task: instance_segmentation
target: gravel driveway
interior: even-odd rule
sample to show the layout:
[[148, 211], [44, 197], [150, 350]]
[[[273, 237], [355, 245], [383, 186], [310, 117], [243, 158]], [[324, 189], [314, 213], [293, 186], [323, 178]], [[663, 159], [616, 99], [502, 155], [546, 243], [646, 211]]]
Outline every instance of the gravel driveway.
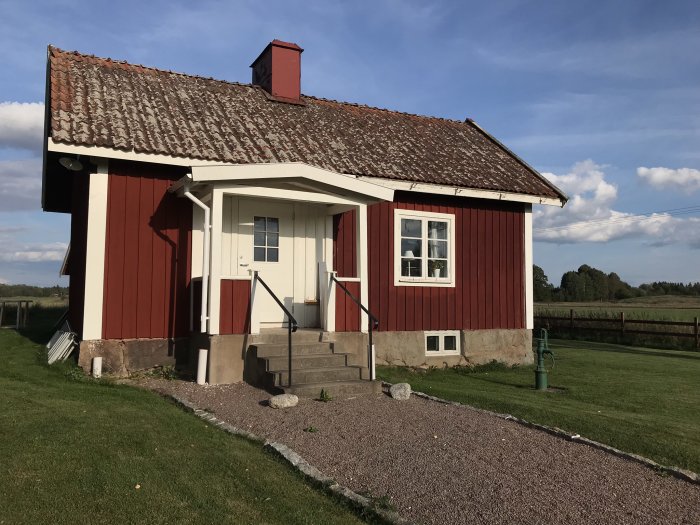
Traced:
[[310, 463], [354, 491], [378, 497], [386, 496], [402, 517], [424, 524], [485, 523], [541, 523], [560, 524], [583, 523], [610, 524], [670, 523], [700, 524], [700, 486], [656, 473], [648, 468], [581, 444], [571, 442], [468, 408], [441, 404], [412, 396], [408, 401], [395, 401], [383, 393], [322, 402], [302, 398], [294, 409], [276, 410], [264, 405], [270, 394], [245, 384], [208, 386], [202, 387], [190, 382], [152, 380], [139, 381], [142, 386], [184, 398], [235, 426], [289, 446]]

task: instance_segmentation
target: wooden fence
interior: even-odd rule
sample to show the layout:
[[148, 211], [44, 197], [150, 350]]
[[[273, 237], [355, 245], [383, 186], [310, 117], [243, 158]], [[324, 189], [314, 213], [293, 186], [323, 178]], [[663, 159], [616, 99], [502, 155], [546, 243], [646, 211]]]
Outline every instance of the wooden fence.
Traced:
[[[30, 300], [20, 300], [18, 301], [0, 301], [0, 327], [13, 327], [17, 329], [27, 327], [29, 310], [34, 301]], [[3, 323], [10, 312], [12, 308], [16, 314], [13, 323], [6, 326]]]
[[[593, 331], [615, 333], [622, 336], [629, 335], [662, 336], [669, 337], [694, 338], [695, 348], [700, 350], [700, 332], [699, 319], [696, 315], [693, 321], [646, 320], [636, 319], [626, 319], [624, 311], [616, 317], [576, 317], [572, 308], [567, 316], [534, 315], [534, 320], [536, 328], [561, 329], [572, 331], [589, 330]], [[666, 327], [676, 327], [678, 330], [649, 330], [649, 326]]]

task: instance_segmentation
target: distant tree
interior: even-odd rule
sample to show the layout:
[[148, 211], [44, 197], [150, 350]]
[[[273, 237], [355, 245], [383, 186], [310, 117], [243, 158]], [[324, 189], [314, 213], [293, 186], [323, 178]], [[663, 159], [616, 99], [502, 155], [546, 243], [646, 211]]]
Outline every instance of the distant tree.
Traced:
[[542, 268], [536, 265], [533, 265], [533, 293], [535, 302], [547, 302], [552, 301], [553, 297], [554, 286], [549, 282], [547, 276]]

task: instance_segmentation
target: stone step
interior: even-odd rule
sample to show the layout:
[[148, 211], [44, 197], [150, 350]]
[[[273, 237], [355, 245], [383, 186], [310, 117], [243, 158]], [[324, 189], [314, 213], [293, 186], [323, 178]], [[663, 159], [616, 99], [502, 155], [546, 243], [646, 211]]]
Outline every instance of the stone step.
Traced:
[[[361, 367], [349, 366], [331, 367], [311, 369], [301, 369], [297, 370], [293, 369], [292, 374], [293, 385], [299, 385], [311, 383], [346, 381], [362, 379], [362, 372]], [[274, 374], [274, 386], [282, 386], [288, 384], [288, 371], [269, 372]]]
[[[296, 355], [293, 348], [292, 367], [293, 371], [301, 369], [333, 367], [343, 367], [347, 365], [347, 360], [348, 354], [328, 354]], [[288, 358], [285, 354], [284, 356], [275, 356], [262, 358], [265, 362], [265, 371], [279, 371], [288, 370]]]
[[291, 393], [301, 397], [310, 398], [319, 398], [321, 390], [325, 390], [334, 399], [351, 397], [355, 395], [372, 394], [378, 394], [382, 392], [382, 386], [381, 381], [355, 380], [353, 381], [321, 382], [297, 385], [290, 387], [278, 387], [286, 393]]
[[[326, 355], [333, 354], [332, 343], [310, 342], [292, 342], [292, 356], [311, 355]], [[256, 343], [249, 346], [257, 352], [257, 357], [261, 358], [288, 356], [288, 345], [286, 341], [283, 343]]]
[[[287, 344], [288, 339], [288, 332], [286, 328], [273, 328], [269, 329], [261, 329], [259, 334], [255, 335], [255, 343]], [[293, 344], [298, 343], [314, 343], [321, 342], [324, 336], [324, 332], [317, 329], [300, 329], [292, 333]]]

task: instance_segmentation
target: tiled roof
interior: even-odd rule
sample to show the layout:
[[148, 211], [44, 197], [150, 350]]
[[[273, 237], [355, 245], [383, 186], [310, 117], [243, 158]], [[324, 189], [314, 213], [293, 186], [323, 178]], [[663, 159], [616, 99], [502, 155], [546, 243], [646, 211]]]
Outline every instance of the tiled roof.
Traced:
[[472, 123], [415, 115], [305, 96], [301, 106], [271, 101], [260, 87], [176, 73], [64, 51], [50, 47], [50, 136], [55, 142], [234, 163], [302, 162], [341, 173], [560, 198], [561, 194], [536, 172]]

